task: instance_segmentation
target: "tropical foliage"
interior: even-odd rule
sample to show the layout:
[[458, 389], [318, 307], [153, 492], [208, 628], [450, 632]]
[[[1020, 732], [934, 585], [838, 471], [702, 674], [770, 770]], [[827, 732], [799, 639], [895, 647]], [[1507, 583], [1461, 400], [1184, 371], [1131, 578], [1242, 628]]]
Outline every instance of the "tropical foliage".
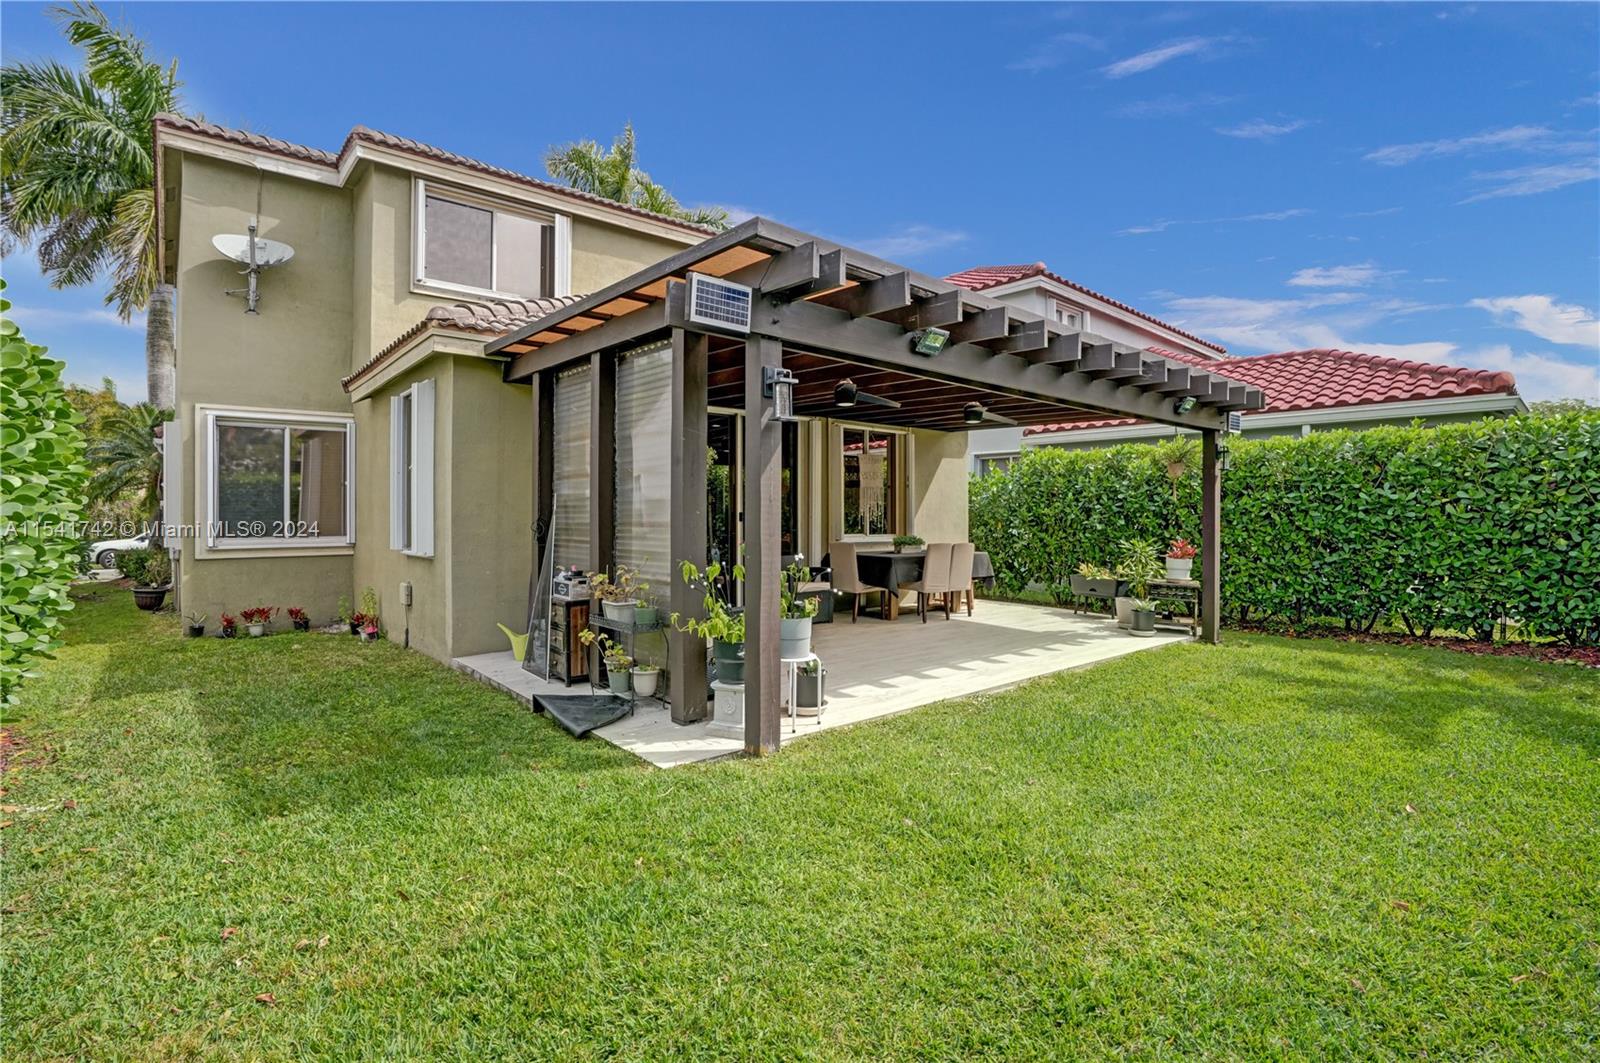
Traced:
[[135, 519], [150, 520], [160, 509], [160, 486], [162, 474], [162, 454], [155, 440], [155, 429], [172, 415], [145, 402], [129, 406], [120, 406], [103, 417], [90, 437], [87, 456], [93, 472], [87, 495], [91, 504], [114, 503], [119, 500], [128, 500]]
[[552, 178], [580, 191], [662, 215], [719, 230], [727, 229], [729, 218], [726, 210], [714, 207], [687, 208], [638, 166], [635, 134], [630, 122], [608, 150], [591, 139], [552, 148], [545, 155], [546, 170]]
[[0, 703], [11, 704], [19, 681], [32, 676], [31, 661], [49, 654], [60, 633], [59, 614], [73, 608], [66, 590], [81, 561], [75, 526], [80, 517], [85, 477], [83, 437], [78, 427], [81, 417], [66, 398], [60, 377], [66, 363], [45, 357], [45, 347], [28, 343], [5, 313], [12, 304], [0, 297], [0, 445], [4, 450], [0, 469]]
[[83, 50], [84, 68], [76, 71], [54, 60], [9, 65], [0, 71], [0, 223], [8, 245], [34, 243], [41, 268], [55, 287], [83, 285], [109, 271], [112, 282], [106, 299], [125, 320], [145, 306], [158, 280], [156, 262], [153, 120], [160, 112], [177, 110], [180, 101], [176, 65], [163, 66], [147, 58], [142, 41], [113, 25], [96, 6], [82, 2], [54, 10], [69, 41]]
[[[1551, 417], [1522, 417], [1428, 428], [1396, 427], [1234, 443], [1224, 484], [1223, 605], [1233, 618], [1341, 619], [1349, 629], [1367, 630], [1391, 617], [1419, 634], [1452, 629], [1487, 639], [1513, 622], [1524, 632], [1587, 644], [1600, 643], [1600, 411]], [[1121, 560], [1118, 542], [1130, 538], [1200, 540], [1200, 469], [1191, 465], [1172, 478], [1165, 453], [1147, 444], [1099, 450], [1035, 449], [1009, 467], [972, 480], [970, 515], [973, 540], [991, 556], [1002, 589], [1015, 591], [1037, 584], [1065, 602], [1071, 573], [1083, 562], [1100, 565]]]

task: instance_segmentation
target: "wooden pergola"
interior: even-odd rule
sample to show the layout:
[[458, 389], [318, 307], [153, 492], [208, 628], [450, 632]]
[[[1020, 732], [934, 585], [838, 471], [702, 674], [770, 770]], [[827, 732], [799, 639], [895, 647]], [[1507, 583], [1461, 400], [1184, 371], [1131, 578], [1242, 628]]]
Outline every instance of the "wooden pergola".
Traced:
[[[757, 217], [491, 342], [487, 350], [507, 358], [505, 380], [532, 384], [534, 428], [535, 571], [553, 513], [553, 392], [556, 373], [586, 361], [591, 365], [591, 568], [606, 571], [613, 558], [615, 379], [618, 354], [661, 339], [672, 342], [671, 559], [703, 562], [707, 555], [706, 452], [708, 405], [744, 409], [744, 508], [746, 643], [746, 750], [764, 754], [779, 746], [780, 423], [763, 388], [763, 369], [782, 367], [796, 374], [795, 409], [824, 407], [843, 378], [900, 406], [854, 406], [850, 420], [952, 431], [971, 428], [970, 404], [1020, 424], [1131, 416], [1199, 431], [1203, 442], [1202, 639], [1218, 641], [1220, 611], [1220, 458], [1229, 412], [1263, 408], [1261, 391], [1194, 365], [1062, 327], [1017, 307]], [[691, 273], [723, 278], [754, 288], [749, 332], [734, 335], [689, 321], [686, 280]], [[680, 693], [706, 690], [706, 648], [700, 640], [675, 632], [669, 642], [673, 720], [685, 724], [705, 717], [704, 699]], [[949, 344], [932, 358], [915, 352], [913, 333], [930, 327], [949, 331]], [[702, 604], [690, 589], [674, 579], [669, 608], [685, 616], [696, 615]]]

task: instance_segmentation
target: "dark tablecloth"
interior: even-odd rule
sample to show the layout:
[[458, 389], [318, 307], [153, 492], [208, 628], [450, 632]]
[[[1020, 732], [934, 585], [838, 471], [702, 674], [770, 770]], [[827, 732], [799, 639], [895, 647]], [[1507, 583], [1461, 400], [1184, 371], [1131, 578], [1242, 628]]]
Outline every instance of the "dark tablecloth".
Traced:
[[[900, 585], [920, 580], [926, 550], [897, 553], [890, 551], [856, 552], [859, 580], [871, 586], [886, 588], [892, 594], [898, 594]], [[993, 583], [994, 569], [986, 552], [976, 551], [973, 560], [973, 578], [975, 582]]]

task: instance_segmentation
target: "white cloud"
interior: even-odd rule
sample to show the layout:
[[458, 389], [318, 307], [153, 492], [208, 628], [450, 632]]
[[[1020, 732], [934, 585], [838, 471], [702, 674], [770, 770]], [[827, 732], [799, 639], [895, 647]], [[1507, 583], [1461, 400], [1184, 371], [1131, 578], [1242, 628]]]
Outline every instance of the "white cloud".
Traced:
[[1600, 365], [1570, 362], [1541, 352], [1517, 352], [1507, 345], [1495, 345], [1473, 350], [1457, 350], [1451, 355], [1456, 363], [1483, 369], [1511, 372], [1515, 376], [1518, 393], [1527, 401], [1575, 397], [1600, 402]]
[[1261, 119], [1253, 119], [1230, 127], [1219, 127], [1215, 131], [1220, 134], [1231, 137], [1244, 139], [1269, 140], [1303, 129], [1311, 123], [1302, 119], [1297, 119], [1276, 123]]
[[1457, 138], [1450, 138], [1385, 146], [1368, 153], [1363, 157], [1368, 161], [1389, 166], [1403, 165], [1426, 158], [1474, 152], [1516, 149], [1525, 149], [1550, 142], [1556, 136], [1548, 127], [1519, 125]]
[[904, 258], [910, 258], [931, 251], [964, 243], [968, 238], [966, 233], [956, 230], [947, 230], [924, 224], [908, 224], [892, 232], [869, 238], [843, 242], [872, 254], [895, 261]]
[[1307, 208], [1294, 208], [1285, 210], [1255, 213], [1246, 215], [1217, 218], [1176, 220], [1164, 220], [1118, 230], [1118, 235], [1143, 235], [1163, 232], [1176, 225], [1220, 224], [1232, 223], [1273, 222], [1289, 220], [1310, 215], [1315, 212]]
[[1287, 284], [1298, 287], [1359, 287], [1368, 285], [1391, 273], [1381, 269], [1372, 262], [1357, 264], [1326, 267], [1310, 267], [1299, 270], [1288, 279]]
[[1170, 61], [1188, 55], [1205, 55], [1211, 53], [1220, 45], [1232, 41], [1231, 37], [1196, 37], [1176, 41], [1134, 55], [1102, 67], [1105, 76], [1115, 79], [1149, 71]]
[[1347, 218], [1362, 218], [1388, 216], [1402, 212], [1404, 208], [1396, 206], [1371, 210], [1351, 212], [1344, 215]]
[[1506, 297], [1473, 299], [1470, 305], [1488, 311], [1500, 324], [1521, 329], [1550, 342], [1600, 349], [1600, 323], [1594, 312], [1579, 305], [1558, 303], [1549, 295], [1523, 295]]
[[1075, 54], [1085, 49], [1100, 50], [1105, 47], [1105, 42], [1099, 38], [1085, 33], [1069, 32], [1053, 34], [1033, 47], [1027, 55], [1008, 64], [1008, 69], [1031, 73], [1036, 73], [1062, 65]]
[[1142, 118], [1176, 117], [1188, 114], [1198, 109], [1220, 106], [1232, 102], [1238, 97], [1200, 93], [1191, 95], [1170, 94], [1148, 99], [1131, 101], [1119, 107], [1117, 112], [1121, 117]]
[[1505, 170], [1472, 174], [1474, 180], [1496, 182], [1496, 186], [1459, 201], [1463, 204], [1497, 198], [1533, 195], [1551, 191], [1600, 178], [1600, 157], [1575, 162], [1528, 166]]
[[107, 308], [74, 309], [70, 310], [50, 307], [15, 305], [7, 314], [17, 320], [26, 333], [28, 328], [71, 325], [102, 325], [144, 331], [145, 319], [143, 313], [137, 313], [128, 321], [122, 320], [115, 311]]

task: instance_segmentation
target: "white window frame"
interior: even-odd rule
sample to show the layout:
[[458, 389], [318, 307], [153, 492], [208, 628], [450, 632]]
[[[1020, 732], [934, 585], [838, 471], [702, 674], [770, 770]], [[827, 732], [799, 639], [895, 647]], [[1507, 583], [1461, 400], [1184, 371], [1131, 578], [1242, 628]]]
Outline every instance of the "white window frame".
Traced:
[[[218, 407], [204, 409], [207, 446], [204, 470], [206, 483], [205, 525], [204, 532], [207, 549], [219, 552], [259, 550], [264, 548], [294, 550], [326, 550], [331, 547], [351, 547], [355, 542], [356, 431], [354, 417], [303, 411]], [[222, 537], [216, 534], [220, 526], [218, 461], [219, 455], [219, 426], [222, 422], [242, 426], [286, 429], [301, 428], [320, 430], [339, 429], [345, 432], [345, 531], [344, 535], [238, 537]], [[290, 455], [285, 448], [285, 486], [284, 519], [288, 517], [289, 467]]]
[[[434, 480], [436, 436], [436, 409], [434, 380], [430, 378], [416, 382], [390, 399], [390, 547], [408, 556], [426, 558], [434, 557]], [[405, 432], [406, 421], [399, 415], [406, 405], [410, 407], [409, 436]]]
[[854, 542], [882, 542], [904, 533], [890, 529], [881, 532], [849, 533], [844, 532], [844, 464], [843, 431], [859, 431], [898, 437], [898, 442], [894, 448], [896, 456], [890, 469], [894, 490], [894, 500], [902, 528], [911, 528], [911, 519], [907, 483], [910, 473], [910, 432], [866, 423], [834, 421], [836, 430], [832, 471], [837, 488], [839, 541]]
[[557, 297], [570, 294], [571, 218], [566, 215], [547, 212], [435, 182], [431, 183], [419, 177], [413, 180], [412, 226], [412, 293], [450, 297], [462, 295], [485, 296], [498, 299], [523, 300], [538, 297], [500, 291], [495, 285], [498, 280], [498, 238], [492, 236], [491, 261], [491, 288], [482, 288], [429, 278], [426, 274], [426, 201], [429, 195], [475, 208], [512, 215], [553, 227], [553, 259], [552, 294]]
[[1080, 332], [1090, 331], [1090, 313], [1086, 308], [1057, 297], [1052, 297], [1051, 314], [1050, 320], [1052, 324], [1064, 325], [1059, 316], [1061, 311], [1075, 312], [1079, 315], [1080, 323], [1078, 327]]

